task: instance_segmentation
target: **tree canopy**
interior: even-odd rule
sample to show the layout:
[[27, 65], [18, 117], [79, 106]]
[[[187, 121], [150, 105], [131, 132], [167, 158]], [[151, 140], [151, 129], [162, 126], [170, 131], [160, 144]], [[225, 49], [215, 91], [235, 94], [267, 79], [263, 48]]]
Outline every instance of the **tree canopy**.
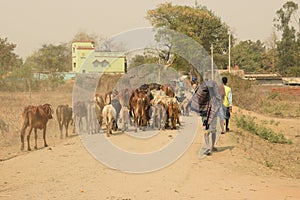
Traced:
[[[300, 75], [300, 29], [299, 31], [300, 25], [300, 17], [298, 20], [294, 15], [298, 9], [298, 4], [292, 1], [287, 1], [283, 6], [283, 7], [278, 10], [274, 19], [274, 25], [281, 34], [281, 39], [277, 43], [277, 48], [279, 55], [279, 71], [284, 75]], [[296, 28], [294, 24], [299, 25]], [[298, 31], [297, 30], [298, 27]]]
[[[214, 55], [216, 55], [215, 63], [220, 67], [227, 66], [222, 57], [226, 56], [226, 53], [228, 49], [228, 33], [229, 29], [227, 25], [217, 16], [211, 11], [203, 7], [198, 6], [194, 7], [174, 5], [170, 3], [165, 3], [160, 5], [155, 9], [147, 11], [147, 17], [146, 17], [155, 28], [174, 30], [174, 31], [179, 32], [191, 38], [198, 43], [209, 53], [212, 44], [214, 47]], [[157, 37], [157, 40], [165, 43], [166, 49], [167, 51], [172, 49], [172, 36], [168, 35], [167, 36], [162, 30]], [[182, 63], [181, 58], [175, 56], [175, 60], [174, 65], [177, 61]], [[176, 42], [178, 42], [178, 38], [176, 38]], [[168, 53], [164, 54], [168, 56]]]
[[2, 77], [7, 75], [7, 73], [12, 71], [16, 68], [21, 66], [23, 61], [22, 60], [19, 56], [14, 53], [14, 49], [16, 48], [16, 44], [10, 43], [7, 38], [2, 39], [1, 37], [0, 39], [0, 77], [2, 80]]
[[247, 72], [260, 72], [264, 66], [264, 62], [263, 61], [266, 50], [266, 49], [263, 43], [259, 40], [255, 42], [251, 41], [252, 40], [248, 40], [246, 41], [242, 41], [240, 42], [232, 48], [232, 63], [235, 65], [239, 66], [240, 69], [244, 69], [246, 73]]
[[49, 44], [50, 45], [45, 44], [44, 45], [29, 57], [27, 59], [25, 63], [26, 66], [31, 65], [32, 69], [35, 71], [46, 71], [52, 73], [52, 72], [56, 72], [69, 71], [71, 67], [69, 60], [70, 59], [69, 55], [70, 49], [64, 44], [57, 45]]

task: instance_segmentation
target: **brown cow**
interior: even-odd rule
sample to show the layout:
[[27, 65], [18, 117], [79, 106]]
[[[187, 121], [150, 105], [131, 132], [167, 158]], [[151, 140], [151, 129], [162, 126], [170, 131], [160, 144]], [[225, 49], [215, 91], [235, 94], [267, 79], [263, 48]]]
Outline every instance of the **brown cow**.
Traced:
[[60, 138], [63, 138], [63, 126], [65, 127], [66, 133], [66, 137], [68, 137], [68, 127], [70, 122], [74, 125], [73, 130], [73, 134], [75, 131], [75, 124], [73, 122], [72, 116], [73, 110], [72, 112], [72, 107], [69, 107], [69, 105], [59, 105], [56, 110], [56, 114], [59, 126], [60, 132]]
[[150, 109], [150, 104], [148, 100], [148, 96], [143, 92], [141, 92], [138, 94], [138, 98], [136, 100], [136, 104], [134, 108], [134, 117], [135, 131], [137, 131], [137, 127], [139, 127], [144, 130], [145, 126], [147, 126], [148, 122], [149, 122], [150, 118], [148, 115], [148, 106]]
[[167, 110], [168, 119], [170, 119], [170, 128], [172, 129], [176, 129], [176, 124], [179, 124], [180, 126], [179, 115], [180, 111], [177, 103], [172, 102], [168, 105]]
[[161, 90], [165, 92], [166, 96], [173, 97], [175, 97], [175, 94], [171, 86], [167, 85], [162, 85], [161, 88]]
[[53, 118], [52, 115], [53, 112], [50, 104], [43, 104], [45, 105], [34, 106], [30, 105], [25, 107], [23, 112], [22, 115], [23, 121], [23, 125], [21, 129], [21, 150], [25, 149], [24, 148], [24, 138], [27, 127], [29, 127], [29, 131], [27, 137], [28, 151], [30, 151], [31, 150], [30, 145], [30, 137], [32, 130], [33, 129], [34, 129], [35, 137], [35, 144], [34, 148], [37, 149], [37, 129], [42, 129], [43, 131], [44, 146], [46, 147], [48, 146], [46, 142], [46, 127], [48, 120]]

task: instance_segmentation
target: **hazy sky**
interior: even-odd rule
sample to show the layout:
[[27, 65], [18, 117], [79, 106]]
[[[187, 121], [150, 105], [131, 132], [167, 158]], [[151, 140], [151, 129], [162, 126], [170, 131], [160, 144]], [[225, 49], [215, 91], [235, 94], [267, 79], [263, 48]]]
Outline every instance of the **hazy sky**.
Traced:
[[[171, 1], [161, 0], [0, 0], [1, 5], [0, 18], [0, 38], [8, 37], [9, 42], [17, 43], [16, 53], [22, 57], [25, 58], [46, 43], [57, 44], [71, 40], [77, 32], [84, 31], [90, 34], [95, 34], [100, 36], [107, 37], [132, 29], [150, 26], [149, 22], [145, 20], [146, 11], [154, 8], [161, 3], [166, 2], [171, 2], [175, 4], [195, 6], [195, 0], [175, 0]], [[259, 39], [263, 41], [269, 37], [272, 31], [273, 21], [276, 12], [288, 0], [198, 0], [199, 4], [204, 5], [211, 10], [230, 26], [234, 32], [236, 37], [242, 40], [250, 39], [255, 40]], [[295, 1], [300, 7], [300, 0], [294, 0]]]

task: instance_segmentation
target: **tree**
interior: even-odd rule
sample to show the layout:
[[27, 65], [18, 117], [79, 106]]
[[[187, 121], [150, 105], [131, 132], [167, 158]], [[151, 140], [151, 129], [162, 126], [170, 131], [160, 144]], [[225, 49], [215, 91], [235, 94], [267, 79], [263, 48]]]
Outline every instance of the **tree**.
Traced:
[[80, 31], [78, 32], [77, 32], [73, 38], [72, 42], [75, 41], [94, 41], [95, 43], [98, 42], [98, 36], [97, 36], [94, 34], [89, 34], [84, 31]]
[[232, 48], [232, 60], [234, 65], [238, 65], [240, 69], [244, 69], [246, 72], [250, 72], [263, 71], [263, 67], [264, 67], [263, 63], [264, 57], [266, 50], [264, 45], [259, 39], [255, 42], [251, 41], [252, 40], [248, 40], [246, 41], [242, 41], [240, 42]]
[[52, 73], [52, 72], [56, 72], [69, 71], [70, 67], [71, 66], [69, 61], [70, 57], [68, 55], [71, 50], [66, 47], [68, 46], [64, 44], [56, 45], [48, 44], [50, 45], [44, 44], [38, 51], [34, 52], [31, 56], [27, 58], [25, 62], [26, 66], [31, 65], [32, 69], [36, 71], [46, 71]]
[[[174, 6], [170, 3], [165, 3], [159, 5], [156, 9], [147, 11], [147, 18], [154, 27], [162, 29], [157, 36], [157, 40], [164, 43], [166, 51], [171, 51], [174, 46], [174, 41], [179, 44], [181, 39], [175, 38], [168, 32], [166, 36], [166, 32], [162, 31], [167, 29], [176, 31], [181, 33], [191, 38], [195, 41], [202, 45], [206, 52], [210, 52], [210, 48], [213, 43], [214, 49], [214, 55], [216, 56], [215, 63], [219, 66], [227, 66], [224, 62], [228, 48], [228, 31], [229, 29], [227, 25], [221, 21], [219, 17], [215, 16], [213, 12], [203, 7], [198, 6], [194, 7], [184, 6]], [[180, 57], [174, 55], [174, 65], [176, 60], [182, 62]], [[181, 45], [188, 49], [189, 48], [184, 41]], [[192, 55], [195, 49], [191, 49], [191, 53]], [[165, 52], [166, 56], [169, 54]]]
[[23, 61], [22, 60], [20, 57], [13, 52], [16, 47], [16, 44], [10, 43], [7, 38], [2, 39], [1, 37], [0, 40], [0, 79], [1, 79], [16, 68], [21, 66]]
[[[291, 72], [290, 68], [293, 68], [292, 72], [293, 71], [298, 70], [300, 71], [299, 67], [300, 68], [298, 60], [299, 60], [299, 53], [300, 49], [298, 44], [297, 43], [299, 40], [299, 33], [297, 34], [296, 28], [293, 26], [292, 21], [292, 17], [294, 14], [298, 9], [298, 4], [297, 4], [292, 1], [287, 1], [283, 6], [283, 7], [276, 12], [276, 16], [274, 19], [274, 25], [278, 31], [282, 33], [281, 38], [281, 40], [277, 42], [277, 49], [279, 53], [279, 67], [281, 68], [281, 72], [283, 75], [287, 75], [290, 70]], [[300, 23], [300, 18], [299, 21]]]
[[136, 55], [133, 57], [131, 62], [130, 65], [131, 68], [138, 66], [140, 66], [144, 64], [149, 64], [158, 63], [158, 57], [157, 57], [150, 55], [145, 54], [143, 55]]
[[266, 51], [264, 57], [263, 64], [267, 69], [268, 72], [272, 72], [273, 73], [278, 72], [280, 71], [275, 68], [277, 68], [278, 60], [278, 55], [279, 55], [278, 51], [276, 47], [277, 41], [278, 39], [275, 31], [274, 29], [270, 36], [265, 42], [266, 46]]

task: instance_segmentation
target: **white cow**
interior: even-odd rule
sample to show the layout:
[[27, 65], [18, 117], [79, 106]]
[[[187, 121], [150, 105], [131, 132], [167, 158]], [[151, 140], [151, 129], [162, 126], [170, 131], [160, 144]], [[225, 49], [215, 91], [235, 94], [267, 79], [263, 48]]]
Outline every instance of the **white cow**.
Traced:
[[114, 107], [110, 104], [106, 105], [105, 105], [102, 112], [103, 122], [106, 126], [107, 133], [107, 137], [109, 137], [111, 133], [112, 135], [112, 130], [117, 131], [118, 128], [116, 120], [116, 111]]

